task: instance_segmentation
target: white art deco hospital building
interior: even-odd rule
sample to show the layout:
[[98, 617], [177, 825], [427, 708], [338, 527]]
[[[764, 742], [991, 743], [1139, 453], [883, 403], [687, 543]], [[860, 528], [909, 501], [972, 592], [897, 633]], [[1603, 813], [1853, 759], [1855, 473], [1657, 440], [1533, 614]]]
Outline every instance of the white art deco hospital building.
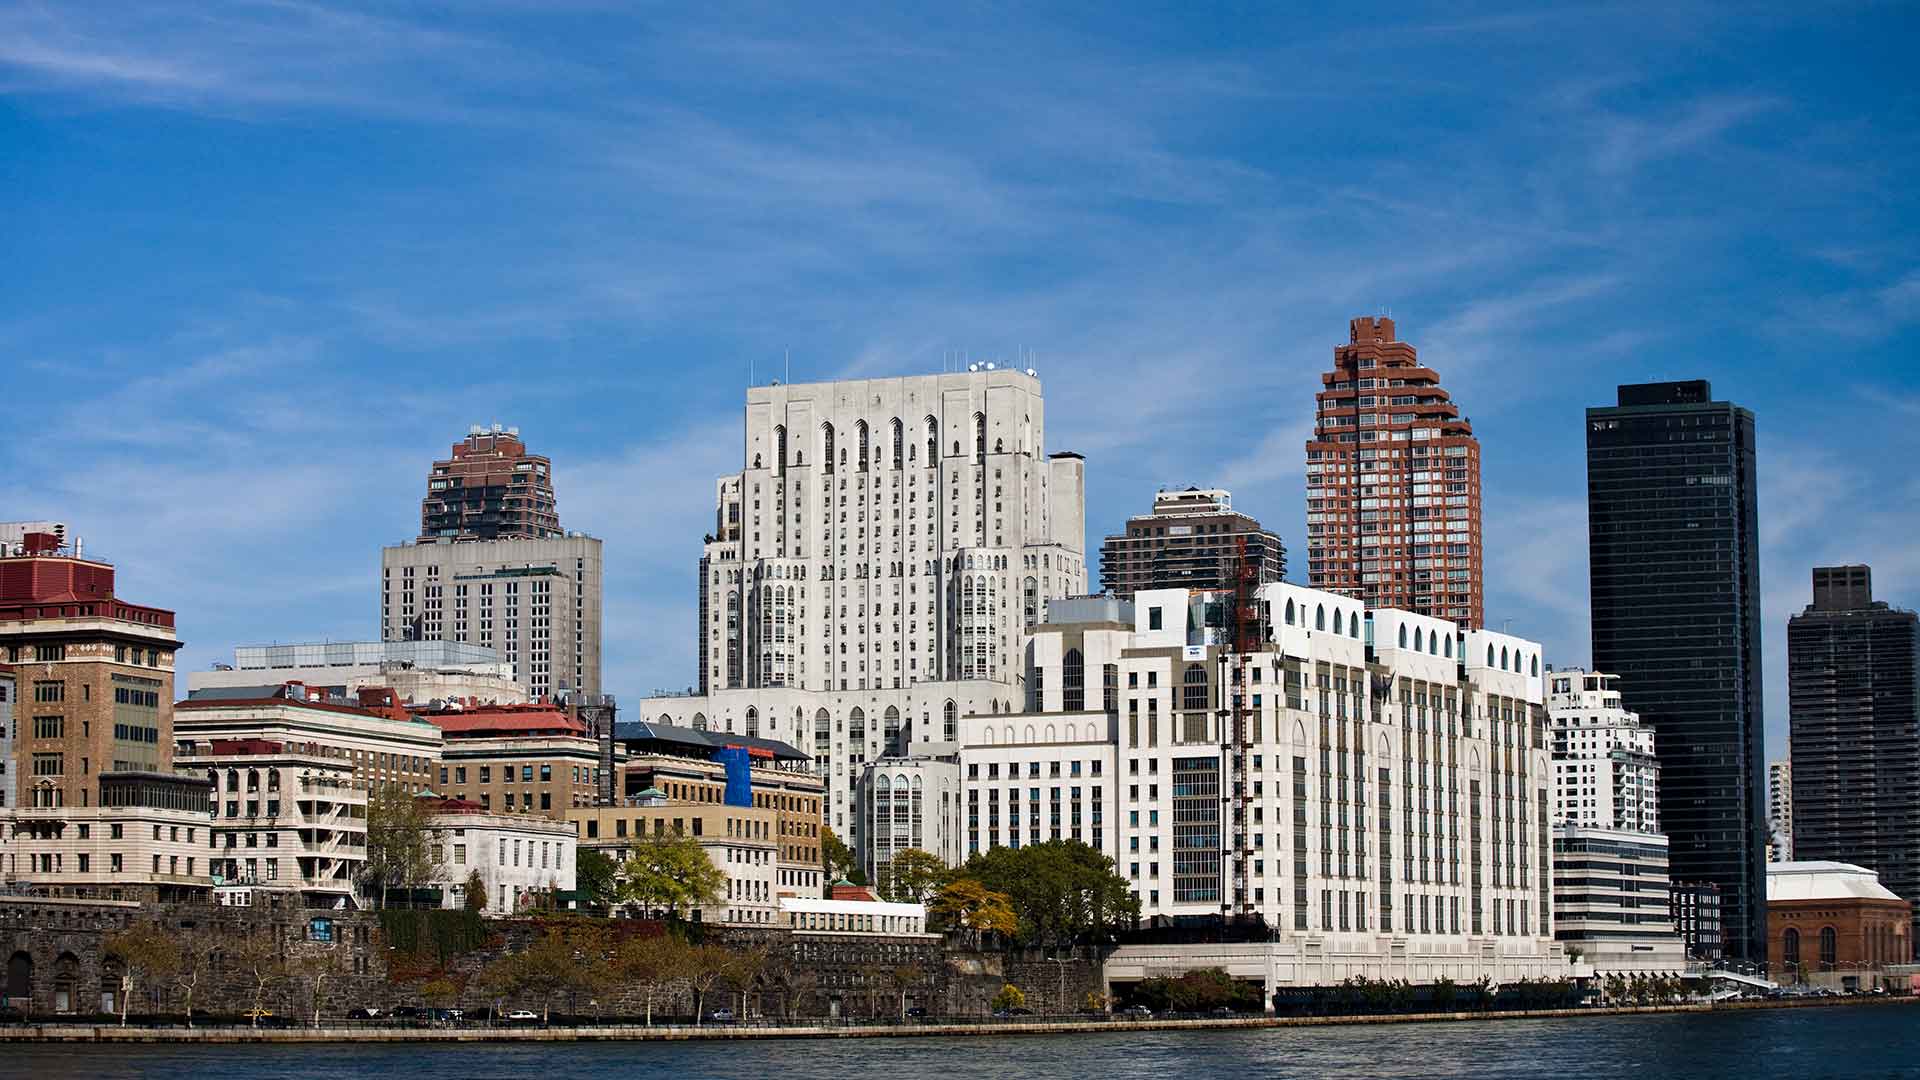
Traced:
[[[1240, 977], [1281, 985], [1329, 985], [1353, 975], [1420, 981], [1537, 978], [1565, 968], [1552, 928], [1550, 736], [1546, 726], [1540, 646], [1525, 640], [1397, 610], [1367, 610], [1360, 600], [1276, 582], [1258, 592], [1268, 629], [1266, 646], [1243, 665], [1225, 663], [1224, 594], [1169, 590], [1140, 592], [1133, 603], [1072, 601], [1057, 607], [1064, 621], [1036, 626], [1028, 644], [1030, 698], [1021, 715], [962, 717], [963, 850], [1064, 838], [1081, 839], [1110, 854], [1141, 900], [1143, 918], [1171, 923], [1223, 914], [1258, 913], [1273, 932], [1273, 941], [1253, 945], [1122, 947], [1109, 964], [1109, 977], [1120, 982], [1177, 966], [1218, 962]], [[1231, 678], [1241, 678], [1249, 722], [1244, 747], [1223, 726]], [[1220, 954], [1202, 962], [1194, 948]]]
[[[1033, 371], [981, 369], [925, 376], [749, 387], [745, 408], [742, 471], [717, 480], [715, 521], [699, 562], [699, 694], [649, 698], [640, 705], [645, 719], [782, 740], [811, 752], [827, 786], [826, 823], [864, 851], [855, 798], [863, 764], [890, 755], [954, 756], [960, 716], [1019, 709], [1023, 631], [1039, 620], [1051, 598], [1085, 594], [1084, 461], [1074, 453], [1046, 453], [1044, 400]], [[907, 832], [901, 846], [934, 847]]]

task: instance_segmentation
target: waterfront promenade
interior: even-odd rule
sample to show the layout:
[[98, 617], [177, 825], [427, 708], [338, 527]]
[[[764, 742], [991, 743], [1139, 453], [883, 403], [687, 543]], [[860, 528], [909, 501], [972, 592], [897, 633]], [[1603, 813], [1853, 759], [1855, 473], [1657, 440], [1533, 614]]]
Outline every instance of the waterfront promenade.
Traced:
[[1020, 1036], [1127, 1032], [1160, 1032], [1560, 1019], [1814, 1008], [1875, 1009], [1920, 1006], [1920, 997], [1845, 997], [1788, 1001], [1762, 1000], [1629, 1007], [1320, 1016], [1232, 1016], [1154, 1019], [1061, 1017], [1016, 1020], [940, 1021], [894, 1024], [817, 1024], [606, 1025], [497, 1027], [475, 1026], [420, 1027], [349, 1024], [285, 1028], [259, 1028], [239, 1026], [163, 1027], [105, 1024], [27, 1024], [0, 1028], [0, 1043], [169, 1043], [192, 1044], [408, 1043], [705, 1041]]

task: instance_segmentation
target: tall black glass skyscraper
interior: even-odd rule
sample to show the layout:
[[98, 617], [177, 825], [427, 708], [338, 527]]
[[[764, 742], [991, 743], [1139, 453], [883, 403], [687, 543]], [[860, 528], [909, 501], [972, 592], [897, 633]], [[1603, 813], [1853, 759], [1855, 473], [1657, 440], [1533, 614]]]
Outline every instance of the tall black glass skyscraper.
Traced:
[[1813, 568], [1813, 602], [1788, 622], [1788, 645], [1794, 853], [1797, 859], [1843, 861], [1876, 870], [1883, 885], [1909, 901], [1920, 901], [1920, 616], [1873, 599], [1870, 568], [1859, 565]]
[[1766, 805], [1754, 417], [1750, 411], [1712, 398], [1708, 382], [1694, 381], [1619, 386], [1617, 405], [1586, 410], [1592, 641], [1594, 669], [1619, 675], [1624, 704], [1654, 728], [1661, 773], [1661, 819], [1669, 837], [1672, 880], [1715, 883], [1720, 890], [1726, 954], [1733, 959], [1764, 960]]

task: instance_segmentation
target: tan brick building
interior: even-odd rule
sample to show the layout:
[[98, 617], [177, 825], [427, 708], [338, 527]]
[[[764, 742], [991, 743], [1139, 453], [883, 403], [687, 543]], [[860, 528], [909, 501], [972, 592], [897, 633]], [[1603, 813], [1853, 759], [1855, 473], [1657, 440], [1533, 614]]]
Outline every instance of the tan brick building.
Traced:
[[776, 811], [763, 807], [741, 807], [709, 803], [668, 802], [656, 791], [639, 797], [634, 805], [583, 808], [569, 811], [568, 818], [576, 824], [579, 847], [595, 849], [618, 859], [636, 842], [650, 836], [674, 834], [696, 838], [712, 863], [726, 874], [728, 883], [722, 900], [692, 913], [696, 920], [737, 924], [776, 925], [779, 920], [780, 849]]
[[179, 645], [172, 612], [131, 603], [115, 596], [115, 571], [110, 564], [55, 547], [51, 536], [35, 533], [23, 550], [0, 552], [0, 670], [14, 675], [13, 770], [16, 802], [29, 807], [90, 806], [96, 801], [100, 774], [119, 771], [165, 771], [170, 768], [174, 654]]
[[436, 725], [407, 713], [390, 689], [362, 689], [352, 704], [295, 681], [275, 686], [201, 689], [175, 707], [175, 734], [180, 741], [204, 744], [216, 740], [265, 740], [281, 744], [289, 751], [315, 754], [350, 765], [354, 781], [369, 791], [387, 789], [419, 795], [436, 782], [444, 737]]
[[581, 721], [550, 705], [488, 707], [421, 714], [442, 730], [445, 740], [436, 782], [437, 792], [493, 812], [536, 813], [564, 821], [571, 809], [593, 806], [598, 800], [599, 771], [602, 767], [598, 744]]

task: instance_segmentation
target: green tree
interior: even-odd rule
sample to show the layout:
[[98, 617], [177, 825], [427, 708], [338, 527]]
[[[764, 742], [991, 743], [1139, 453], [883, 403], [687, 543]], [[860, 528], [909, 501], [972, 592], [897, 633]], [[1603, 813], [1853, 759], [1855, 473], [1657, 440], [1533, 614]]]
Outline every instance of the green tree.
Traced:
[[1014, 1009], [1023, 1008], [1026, 1002], [1026, 995], [1020, 988], [1012, 984], [1004, 984], [1000, 991], [995, 995], [991, 1002], [992, 1009], [996, 1012], [1010, 1011]]
[[666, 988], [685, 975], [689, 960], [689, 949], [685, 942], [670, 933], [650, 936], [635, 935], [622, 942], [616, 950], [613, 961], [614, 973], [619, 982], [637, 987], [644, 1003], [646, 1025], [651, 1027], [655, 1001]]
[[468, 875], [463, 887], [463, 906], [465, 910], [476, 915], [483, 914], [488, 900], [488, 885], [480, 869], [474, 868]]
[[1019, 921], [1019, 935], [1028, 940], [1063, 941], [1086, 935], [1102, 936], [1137, 919], [1140, 908], [1128, 882], [1117, 874], [1112, 860], [1080, 841], [1055, 841], [1016, 848], [995, 848], [973, 855], [964, 867], [964, 875], [978, 880], [985, 888], [1007, 895]]
[[119, 962], [121, 970], [120, 1005], [120, 1025], [126, 1026], [131, 999], [138, 982], [165, 979], [178, 959], [178, 948], [173, 939], [154, 923], [138, 923], [107, 937], [103, 944], [106, 955]]
[[920, 849], [906, 849], [895, 854], [891, 860], [878, 869], [880, 898], [893, 902], [922, 903], [946, 882], [950, 874], [949, 868], [936, 856]]
[[428, 981], [420, 987], [420, 996], [431, 1006], [437, 1008], [447, 1008], [458, 999], [460, 991], [458, 986], [448, 978], [442, 977]]
[[621, 902], [635, 906], [644, 916], [663, 911], [672, 914], [716, 903], [724, 896], [727, 880], [725, 872], [713, 863], [696, 839], [676, 833], [656, 833], [633, 843], [623, 864], [617, 896]]
[[549, 1022], [553, 995], [569, 991], [593, 993], [606, 984], [605, 932], [592, 928], [548, 928], [527, 949], [498, 959], [484, 974], [486, 985], [505, 995], [536, 998], [540, 1001], [543, 1026]]
[[609, 910], [619, 901], [618, 888], [621, 865], [619, 861], [596, 849], [581, 846], [576, 859], [576, 888], [584, 897], [588, 906], [596, 910]]
[[844, 879], [856, 884], [865, 884], [865, 879], [857, 858], [852, 849], [834, 833], [830, 827], [821, 825], [821, 848], [826, 880], [830, 884]]
[[373, 792], [367, 806], [366, 858], [362, 878], [375, 892], [379, 906], [385, 907], [386, 894], [391, 889], [411, 889], [440, 879], [444, 874], [444, 867], [431, 840], [428, 809], [416, 797], [395, 787], [382, 787]]
[[973, 936], [985, 933], [1014, 934], [1018, 928], [1018, 920], [1009, 897], [1005, 894], [989, 890], [977, 879], [962, 877], [950, 881], [939, 889], [929, 901], [928, 912], [932, 926], [936, 929], [963, 932]]

